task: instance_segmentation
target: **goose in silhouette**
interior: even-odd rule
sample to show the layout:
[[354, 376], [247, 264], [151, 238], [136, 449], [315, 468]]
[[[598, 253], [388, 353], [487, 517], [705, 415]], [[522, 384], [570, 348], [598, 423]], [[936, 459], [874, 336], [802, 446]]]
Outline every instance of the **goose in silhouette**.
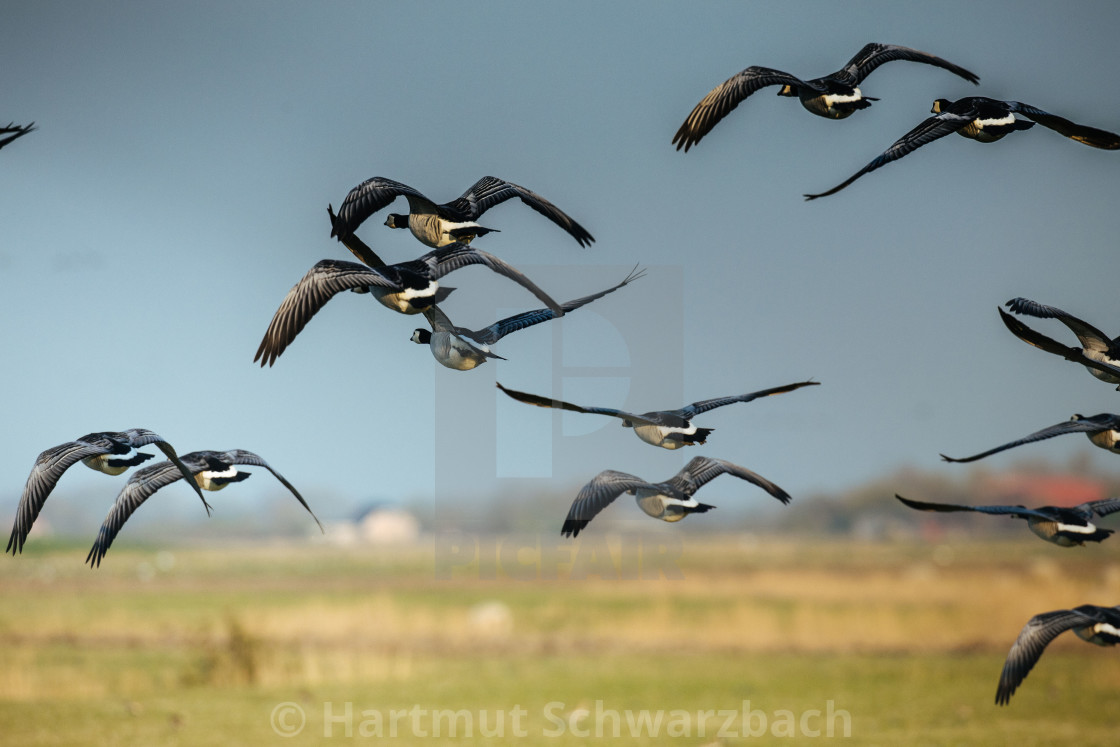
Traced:
[[1081, 639], [1099, 646], [1113, 646], [1120, 642], [1120, 606], [1104, 607], [1093, 605], [1082, 605], [1070, 610], [1058, 610], [1039, 614], [1031, 618], [1021, 631], [1011, 648], [1002, 670], [995, 699], [996, 705], [1007, 705], [1011, 697], [1039, 659], [1047, 645], [1060, 634], [1071, 629]]
[[1114, 453], [1120, 453], [1120, 415], [1105, 413], [1087, 417], [1075, 413], [1070, 420], [1050, 426], [1022, 438], [966, 458], [951, 458], [941, 453], [942, 460], [950, 462], [971, 462], [1017, 446], [1069, 433], [1085, 433], [1093, 444]]
[[1054, 318], [1066, 325], [1077, 337], [1083, 347], [1066, 346], [1028, 327], [1014, 317], [999, 309], [1001, 317], [1008, 328], [1022, 340], [1043, 350], [1083, 365], [1094, 377], [1111, 384], [1115, 384], [1120, 391], [1120, 337], [1111, 339], [1097, 328], [1058, 308], [1037, 303], [1028, 299], [1019, 297], [1008, 301], [1006, 305], [1013, 313], [1041, 318]]
[[346, 290], [358, 293], [369, 293], [378, 301], [389, 308], [404, 314], [420, 313], [446, 298], [452, 289], [440, 286], [438, 280], [454, 270], [474, 264], [483, 265], [525, 287], [559, 316], [563, 314], [561, 307], [517, 269], [494, 256], [478, 249], [456, 243], [435, 249], [415, 260], [376, 268], [347, 261], [326, 259], [320, 261], [291, 289], [272, 319], [254, 358], [261, 366], [272, 365], [316, 313], [335, 295]]
[[409, 205], [409, 214], [390, 214], [384, 224], [390, 228], [409, 229], [416, 238], [429, 247], [439, 247], [454, 243], [468, 243], [477, 237], [496, 230], [480, 226], [476, 221], [490, 208], [515, 197], [565, 230], [582, 246], [588, 246], [595, 240], [583, 227], [546, 199], [528, 189], [492, 176], [484, 176], [458, 198], [448, 203], [437, 204], [412, 187], [390, 179], [375, 176], [354, 187], [344, 199], [336, 217], [332, 217], [332, 235], [341, 238], [353, 233], [369, 216], [387, 206], [400, 196], [406, 197]]
[[[1120, 135], [1075, 123], [1022, 102], [997, 100], [984, 97], [969, 97], [954, 101], [939, 99], [935, 101], [931, 111], [936, 115], [925, 120], [848, 179], [826, 192], [803, 195], [807, 201], [834, 194], [846, 187], [862, 176], [886, 164], [899, 159], [924, 145], [954, 132], [982, 143], [996, 142], [1014, 131], [1029, 129], [1038, 123], [1078, 142], [1100, 149], [1113, 150], [1120, 148]], [[1030, 121], [1016, 118], [1015, 113], [1027, 117]]]
[[682, 148], [687, 152], [691, 146], [696, 144], [723, 118], [754, 92], [769, 86], [782, 86], [777, 95], [798, 98], [806, 110], [819, 116], [834, 119], [846, 118], [858, 110], [870, 107], [875, 98], [864, 96], [857, 86], [876, 68], [888, 61], [903, 60], [928, 64], [945, 69], [975, 84], [980, 79], [968, 70], [933, 55], [903, 46], [875, 43], [868, 43], [839, 70], [828, 75], [806, 81], [784, 72], [764, 67], [752, 66], [731, 77], [708, 93], [696, 106], [674, 136], [673, 141], [678, 151]]
[[[149, 459], [154, 455], [135, 451], [142, 446], [155, 445], [169, 458], [168, 464], [182, 476], [190, 476], [188, 468], [178, 457], [173, 447], [157, 434], [147, 429], [134, 428], [121, 432], [95, 432], [48, 449], [39, 454], [24, 488], [17, 510], [13, 528], [6, 551], [11, 551], [13, 555], [21, 553], [28, 534], [47, 499], [66, 470], [80, 461], [91, 469], [115, 476]], [[209, 515], [211, 507], [196, 486], [195, 491], [202, 501]]]
[[1111, 498], [1087, 502], [1073, 507], [1047, 506], [1028, 508], [1021, 506], [994, 505], [972, 506], [914, 501], [896, 494], [895, 498], [910, 508], [923, 511], [946, 512], [970, 511], [1025, 519], [1031, 531], [1044, 540], [1062, 547], [1082, 546], [1086, 542], [1101, 542], [1115, 531], [1099, 528], [1092, 523], [1092, 519], [1109, 515], [1120, 510], [1120, 498]]
[[[415, 343], [428, 345], [435, 359], [445, 367], [458, 370], [470, 370], [482, 364], [488, 359], [505, 359], [490, 350], [490, 346], [510, 333], [554, 319], [557, 315], [552, 309], [546, 308], [521, 313], [498, 321], [485, 328], [474, 331], [455, 326], [439, 307], [434, 305], [423, 312], [432, 330], [420, 328], [414, 330], [411, 339]], [[643, 276], [645, 271], [635, 268], [623, 281], [603, 291], [564, 303], [561, 307], [564, 313], [573, 311], [618, 289]]]
[[20, 137], [27, 134], [36, 129], [33, 122], [25, 126], [21, 125], [15, 125], [13, 121], [6, 126], [0, 127], [0, 134], [7, 137], [0, 137], [0, 148], [2, 148]]
[[730, 474], [758, 486], [785, 505], [792, 499], [783, 489], [752, 471], [721, 459], [696, 456], [674, 476], [663, 482], [651, 483], [633, 475], [613, 470], [606, 470], [597, 475], [580, 490], [572, 505], [561, 530], [563, 536], [576, 537], [591, 520], [623, 493], [634, 495], [639, 508], [648, 515], [667, 522], [678, 522], [691, 513], [704, 513], [716, 507], [698, 502], [692, 497], [700, 487], [721, 474]]
[[[126, 521], [145, 501], [160, 489], [184, 477], [181, 471], [169, 462], [162, 462], [142, 468], [133, 473], [115, 501], [101, 527], [97, 538], [86, 559], [92, 567], [98, 566]], [[259, 466], [268, 470], [290, 491], [316, 522], [322, 531], [323, 527], [304, 499], [290, 482], [255, 453], [240, 449], [223, 451], [198, 451], [184, 455], [181, 461], [188, 468], [187, 480], [196, 489], [218, 491], [230, 484], [247, 479], [251, 473], [238, 470], [235, 465]]]
[[606, 415], [622, 419], [622, 426], [634, 429], [635, 434], [643, 441], [667, 449], [676, 449], [688, 445], [703, 444], [714, 429], [697, 427], [691, 422], [695, 416], [716, 408], [739, 402], [748, 402], [759, 398], [791, 391], [807, 386], [819, 385], [814, 381], [805, 381], [735, 396], [722, 397], [696, 402], [676, 410], [652, 411], [640, 415], [610, 408], [581, 406], [546, 397], [508, 389], [497, 382], [497, 387], [513, 399], [536, 406], [562, 409], [582, 413]]

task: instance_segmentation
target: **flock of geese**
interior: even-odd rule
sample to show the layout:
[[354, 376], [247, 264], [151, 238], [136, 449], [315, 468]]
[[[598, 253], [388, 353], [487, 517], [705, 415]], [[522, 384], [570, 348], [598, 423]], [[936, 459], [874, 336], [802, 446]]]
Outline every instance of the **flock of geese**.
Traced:
[[[637, 266], [615, 286], [560, 304], [515, 267], [471, 243], [496, 230], [477, 223], [489, 209], [515, 197], [568, 233], [582, 247], [595, 241], [585, 228], [542, 196], [522, 186], [486, 175], [453, 201], [439, 204], [402, 182], [375, 176], [351, 189], [336, 212], [328, 205], [331, 232], [360, 262], [321, 259], [287, 292], [264, 334], [253, 361], [271, 367], [329, 299], [345, 291], [367, 295], [397, 313], [425, 316], [429, 328], [415, 328], [410, 341], [427, 346], [440, 365], [463, 372], [500, 357], [490, 347], [507, 335], [563, 316], [637, 281], [646, 273]], [[7, 551], [19, 554], [46, 500], [65, 471], [77, 462], [114, 476], [153, 457], [137, 449], [154, 444], [168, 460], [136, 469], [116, 498], [86, 559], [92, 568], [99, 565], [128, 518], [159, 489], [185, 478], [211, 512], [201, 490], [216, 491], [250, 476], [237, 465], [263, 466], [280, 481], [323, 529], [299, 491], [257, 454], [242, 449], [191, 452], [179, 457], [169, 442], [150, 430], [137, 428], [124, 432], [94, 432], [40, 453], [21, 497]], [[778, 96], [796, 97], [809, 113], [841, 120], [879, 100], [863, 94], [858, 86], [885, 61], [910, 61], [936, 66], [978, 86], [977, 75], [940, 57], [902, 46], [870, 43], [836, 72], [809, 81], [771, 68], [751, 66], [718, 85], [697, 104], [671, 140], [678, 150], [689, 151], [746, 98], [762, 88], [779, 85]], [[807, 201], [835, 194], [869, 172], [953, 132], [986, 144], [1038, 123], [1078, 142], [1100, 149], [1120, 149], [1120, 135], [1078, 124], [1025, 103], [974, 96], [956, 100], [936, 99], [930, 116], [847, 180], [824, 192], [804, 195]], [[755, 485], [785, 505], [792, 499], [781, 487], [749, 469], [722, 459], [697, 455], [676, 474], [657, 483], [617, 470], [601, 471], [579, 490], [561, 527], [562, 536], [578, 537], [592, 519], [624, 493], [633, 495], [639, 508], [651, 517], [671, 523], [714, 508], [694, 498], [699, 488], [724, 473]], [[1026, 343], [1084, 366], [1093, 376], [1120, 389], [1120, 340], [1057, 308], [1019, 297], [1005, 304], [1012, 313], [997, 309], [1009, 330]], [[583, 406], [496, 385], [506, 396], [525, 404], [617, 418], [643, 442], [669, 450], [705, 444], [713, 429], [696, 426], [694, 419], [711, 410], [820, 384], [809, 380], [748, 393], [698, 401], [676, 409], [634, 413], [608, 407]], [[1038, 614], [1026, 624], [1009, 652], [997, 689], [996, 704], [1006, 704], [1053, 638], [1068, 629], [1090, 643], [1106, 646], [1120, 644], [1120, 607], [1083, 606]], [[481, 265], [527, 289], [544, 307], [511, 316], [476, 331], [455, 325], [442, 307], [455, 288], [440, 284], [451, 272], [472, 265]], [[1052, 544], [1067, 548], [1104, 540], [1114, 532], [1092, 522], [1120, 510], [1120, 497], [1071, 507], [973, 506], [921, 502], [895, 495], [909, 509], [940, 512], [969, 511], [1026, 519], [1029, 530]], [[971, 462], [1011, 448], [1069, 433], [1084, 433], [1094, 445], [1120, 454], [1120, 415], [1105, 413], [1088, 417], [1080, 415], [967, 458], [941, 457], [947, 462]], [[417, 258], [389, 265], [355, 234], [360, 225], [402, 196], [408, 201], [408, 214], [389, 213], [383, 225], [408, 231], [431, 250]], [[1075, 334], [1082, 347], [1066, 346], [1028, 327], [1015, 315], [1058, 320]], [[11, 124], [0, 129], [0, 148], [36, 128]]]
[[[842, 119], [878, 100], [864, 95], [858, 85], [881, 64], [898, 59], [940, 67], [976, 85], [980, 79], [970, 71], [934, 55], [905, 47], [868, 43], [837, 72], [807, 81], [771, 68], [750, 66], [717, 86], [698, 103], [672, 139], [673, 144], [686, 152], [750, 95], [764, 87], [779, 86], [778, 96], [797, 97], [806, 110], [823, 118]], [[932, 115], [921, 122], [849, 178], [824, 192], [803, 195], [808, 201], [838, 193], [863, 176], [953, 132], [981, 143], [995, 142], [1013, 132], [1030, 129], [1037, 123], [1077, 142], [1104, 150], [1120, 150], [1120, 135], [1073, 122], [1028, 104], [976, 96], [951, 100], [939, 97], [932, 105]], [[1005, 706], [1051, 640], [1068, 629], [1084, 640], [1104, 647], [1120, 643], [1120, 608], [1083, 605], [1071, 610], [1061, 610], [1039, 614], [1028, 621], [1010, 650], [998, 684], [995, 703]], [[1058, 319], [1076, 335], [1082, 347], [1067, 346], [1036, 331], [1001, 309], [997, 309], [1009, 330], [1025, 342], [1084, 366], [1095, 377], [1120, 388], [1120, 337], [1112, 339], [1093, 326], [1060, 309], [1018, 297], [1005, 304], [1016, 315]], [[905, 506], [922, 511], [975, 511], [1027, 519], [1029, 528], [1042, 539], [1063, 547], [1079, 546], [1089, 541], [1100, 542], [1114, 532], [1096, 527], [1091, 520], [1120, 510], [1120, 498], [1105, 499], [1070, 508], [1048, 506], [1034, 509], [1017, 506], [964, 506], [919, 502], [896, 496]], [[1088, 417], [1076, 413], [1071, 419], [969, 457], [957, 459], [942, 455], [947, 462], [970, 462], [1015, 447], [1069, 433], [1084, 433], [1095, 446], [1120, 454], [1120, 415], [1104, 413]], [[587, 487], [587, 499], [592, 502], [596, 493]], [[612, 478], [623, 486], [625, 478]]]

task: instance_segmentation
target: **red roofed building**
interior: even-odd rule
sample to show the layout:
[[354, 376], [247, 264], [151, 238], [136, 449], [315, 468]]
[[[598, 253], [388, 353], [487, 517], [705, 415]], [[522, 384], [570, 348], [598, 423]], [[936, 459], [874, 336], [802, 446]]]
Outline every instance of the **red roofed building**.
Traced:
[[978, 499], [984, 503], [1033, 506], [1045, 505], [1062, 506], [1074, 506], [1090, 501], [1106, 498], [1106, 486], [1102, 480], [1072, 475], [1017, 473], [1005, 473], [983, 477], [979, 484]]

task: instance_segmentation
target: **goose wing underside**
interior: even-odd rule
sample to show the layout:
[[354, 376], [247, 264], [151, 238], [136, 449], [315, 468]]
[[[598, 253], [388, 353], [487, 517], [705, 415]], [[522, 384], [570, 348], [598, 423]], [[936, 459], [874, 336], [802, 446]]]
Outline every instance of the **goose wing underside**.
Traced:
[[853, 85], [858, 85], [876, 68], [888, 61], [900, 60], [916, 62], [932, 65], [947, 70], [977, 85], [980, 78], [966, 69], [937, 56], [911, 48], [895, 45], [876, 43], [868, 43], [833, 77], [846, 78]]
[[92, 442], [80, 440], [68, 442], [45, 450], [38, 456], [26, 483], [18, 505], [11, 535], [6, 550], [16, 554], [21, 552], [31, 528], [49, 496], [64, 473], [73, 465], [87, 457], [110, 453], [111, 442], [99, 440]]
[[1039, 659], [1047, 645], [1056, 637], [1067, 630], [1094, 622], [1093, 618], [1077, 610], [1058, 610], [1037, 615], [1030, 619], [1021, 631], [1010, 650], [1000, 676], [995, 701], [997, 705], [1006, 705], [1016, 690]]
[[973, 506], [953, 504], [925, 502], [908, 499], [896, 494], [896, 498], [905, 505], [916, 510], [938, 512], [977, 512], [995, 515], [1006, 515], [1021, 518], [1035, 517], [1041, 519], [1049, 519], [1053, 518], [1052, 514], [1037, 510], [1027, 508], [1023, 506], [1009, 506], [993, 505]]
[[337, 216], [332, 215], [332, 228], [331, 237], [345, 237], [351, 234], [371, 215], [389, 205], [399, 196], [403, 196], [428, 200], [423, 194], [408, 185], [389, 179], [375, 176], [352, 188], [341, 204]]
[[509, 389], [496, 382], [496, 387], [512, 398], [524, 403], [540, 407], [560, 409], [587, 414], [601, 414], [645, 425], [658, 425], [662, 424], [661, 420], [655, 419], [648, 414], [643, 416], [611, 408], [593, 407], [585, 407], [555, 399]]
[[962, 113], [947, 111], [926, 119], [916, 127], [900, 138], [885, 151], [845, 181], [825, 192], [805, 195], [807, 201], [831, 195], [842, 190], [862, 176], [906, 155], [927, 144], [961, 129], [975, 118], [975, 112]]
[[802, 387], [819, 385], [819, 382], [811, 381], [805, 381], [766, 389], [741, 395], [722, 397], [692, 403], [675, 412], [688, 420], [699, 414], [730, 404], [742, 402], [748, 402], [760, 398], [793, 391]]
[[788, 85], [798, 88], [806, 88], [825, 93], [827, 87], [813, 81], [806, 81], [783, 71], [752, 65], [731, 77], [711, 90], [693, 109], [672, 139], [675, 149], [687, 151], [713, 129], [715, 125], [725, 117], [754, 92], [773, 85]]
[[1008, 301], [1005, 305], [1014, 313], [1041, 318], [1054, 318], [1066, 325], [1077, 337], [1085, 349], [1108, 353], [1113, 346], [1112, 342], [1106, 334], [1094, 326], [1056, 307], [1044, 305], [1021, 297]]
[[562, 535], [574, 537], [600, 512], [609, 505], [622, 493], [643, 488], [656, 489], [654, 485], [631, 474], [612, 470], [608, 470], [598, 474], [580, 490], [572, 504], [561, 531]]
[[[505, 318], [481, 330], [472, 331], [459, 329], [459, 333], [481, 344], [491, 345], [510, 333], [554, 319], [556, 315], [552, 309], [545, 308], [525, 312]], [[623, 281], [603, 291], [563, 303], [561, 307], [564, 313], [569, 313], [614, 291], [643, 276], [645, 271], [636, 267]]]
[[950, 462], [972, 462], [1002, 451], [1026, 444], [1069, 433], [1089, 433], [1101, 431], [1103, 426], [1089, 419], [1068, 420], [1034, 432], [1024, 437], [969, 457], [961, 458], [952, 458], [942, 454], [942, 460]]
[[1006, 102], [1014, 111], [1025, 116], [1034, 121], [1071, 139], [1092, 147], [1111, 150], [1120, 149], [1120, 135], [1099, 129], [1077, 124], [1069, 120], [1021, 102]]
[[701, 456], [696, 456], [669, 482], [676, 485], [686, 494], [690, 496], [706, 483], [723, 474], [729, 474], [744, 480], [761, 488], [784, 504], [788, 504], [792, 498], [785, 491], [774, 483], [749, 469], [725, 460]]
[[517, 197], [525, 204], [566, 231], [582, 246], [587, 246], [595, 240], [586, 229], [548, 200], [531, 190], [492, 176], [485, 176], [473, 185], [454, 201], [438, 206], [443, 216], [456, 221], [477, 221], [487, 210], [512, 198]]
[[399, 289], [399, 285], [368, 266], [352, 262], [326, 259], [316, 263], [289, 292], [274, 315], [253, 359], [262, 366], [273, 364], [311, 319], [331, 298], [343, 291], [367, 288], [372, 286]]
[[217, 456], [221, 461], [236, 465], [252, 465], [266, 468], [290, 492], [313, 518], [319, 527], [321, 531], [325, 531], [321, 523], [310, 508], [309, 505], [299, 492], [287, 479], [260, 456], [252, 452], [242, 449], [232, 449]]
[[[124, 524], [143, 503], [160, 489], [175, 482], [183, 477], [178, 466], [169, 460], [144, 467], [133, 473], [119, 494], [100, 528], [95, 542], [86, 558], [91, 567], [98, 567]], [[197, 466], [201, 470], [204, 466], [202, 462], [195, 462], [192, 455], [186, 455], [187, 461], [193, 467]], [[195, 482], [192, 476], [190, 482]]]

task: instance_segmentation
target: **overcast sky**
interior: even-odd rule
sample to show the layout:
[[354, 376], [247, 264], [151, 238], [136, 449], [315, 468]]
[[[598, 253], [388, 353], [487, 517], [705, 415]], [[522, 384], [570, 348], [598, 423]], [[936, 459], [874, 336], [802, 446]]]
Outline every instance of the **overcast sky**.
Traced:
[[[937, 454], [970, 455], [1080, 413], [1116, 412], [1119, 394], [1075, 365], [1023, 344], [1004, 329], [995, 308], [1016, 295], [1057, 306], [1120, 335], [1120, 153], [1089, 149], [1040, 126], [986, 146], [951, 135], [865, 177], [835, 196], [806, 204], [801, 195], [835, 186], [927, 116], [933, 99], [978, 95], [1022, 101], [1088, 125], [1120, 132], [1115, 100], [1120, 6], [1113, 2], [1054, 3], [592, 2], [62, 3], [7, 2], [0, 29], [0, 121], [36, 122], [38, 130], [0, 150], [0, 344], [5, 352], [0, 399], [0, 516], [12, 514], [37, 453], [91, 431], [150, 427], [183, 452], [237, 447], [257, 452], [298, 486], [321, 517], [330, 518], [370, 499], [451, 501], [505, 491], [578, 486], [606, 468], [664, 480], [697, 453], [721, 457], [753, 468], [797, 496], [843, 488], [905, 465], [954, 474], [969, 467], [941, 463]], [[395, 314], [362, 296], [340, 295], [318, 315], [270, 370], [251, 363], [262, 334], [288, 289], [321, 258], [353, 259], [330, 235], [326, 207], [374, 174], [403, 181], [442, 203], [487, 174], [537, 190], [584, 225], [597, 239], [589, 249], [515, 200], [489, 211], [483, 224], [501, 230], [476, 244], [511, 262], [561, 302], [615, 284], [637, 263], [649, 268], [647, 277], [559, 322], [512, 334], [494, 348], [506, 359], [466, 373], [444, 369], [408, 336], [424, 319]], [[880, 102], [842, 122], [815, 117], [771, 88], [753, 95], [686, 155], [669, 142], [686, 115], [711, 88], [750, 64], [774, 67], [807, 78], [833, 72], [869, 41], [908, 45], [942, 56], [979, 74], [978, 88], [937, 68], [897, 61], [878, 68], [861, 87]], [[709, 412], [698, 423], [716, 429], [707, 445], [671, 452], [642, 443], [612, 419], [547, 411], [506, 400], [493, 384], [642, 412], [814, 378], [821, 386]], [[539, 304], [528, 292], [480, 268], [467, 268], [444, 281], [458, 289], [444, 307], [456, 324], [476, 328]], [[43, 516], [89, 501], [108, 507], [124, 482], [76, 466], [62, 479]], [[1091, 451], [1094, 465], [1120, 465], [1081, 436], [1065, 436], [990, 458], [993, 469], [1035, 456], [1055, 461]], [[358, 231], [388, 261], [404, 261], [427, 250], [409, 234], [382, 226], [386, 209]], [[278, 484], [264, 472], [220, 495], [222, 501], [280, 501]], [[722, 503], [764, 504], [753, 488], [719, 482]], [[1026, 320], [1043, 333], [1074, 344], [1073, 335], [1052, 320]], [[169, 507], [198, 501], [181, 484], [160, 495]]]

